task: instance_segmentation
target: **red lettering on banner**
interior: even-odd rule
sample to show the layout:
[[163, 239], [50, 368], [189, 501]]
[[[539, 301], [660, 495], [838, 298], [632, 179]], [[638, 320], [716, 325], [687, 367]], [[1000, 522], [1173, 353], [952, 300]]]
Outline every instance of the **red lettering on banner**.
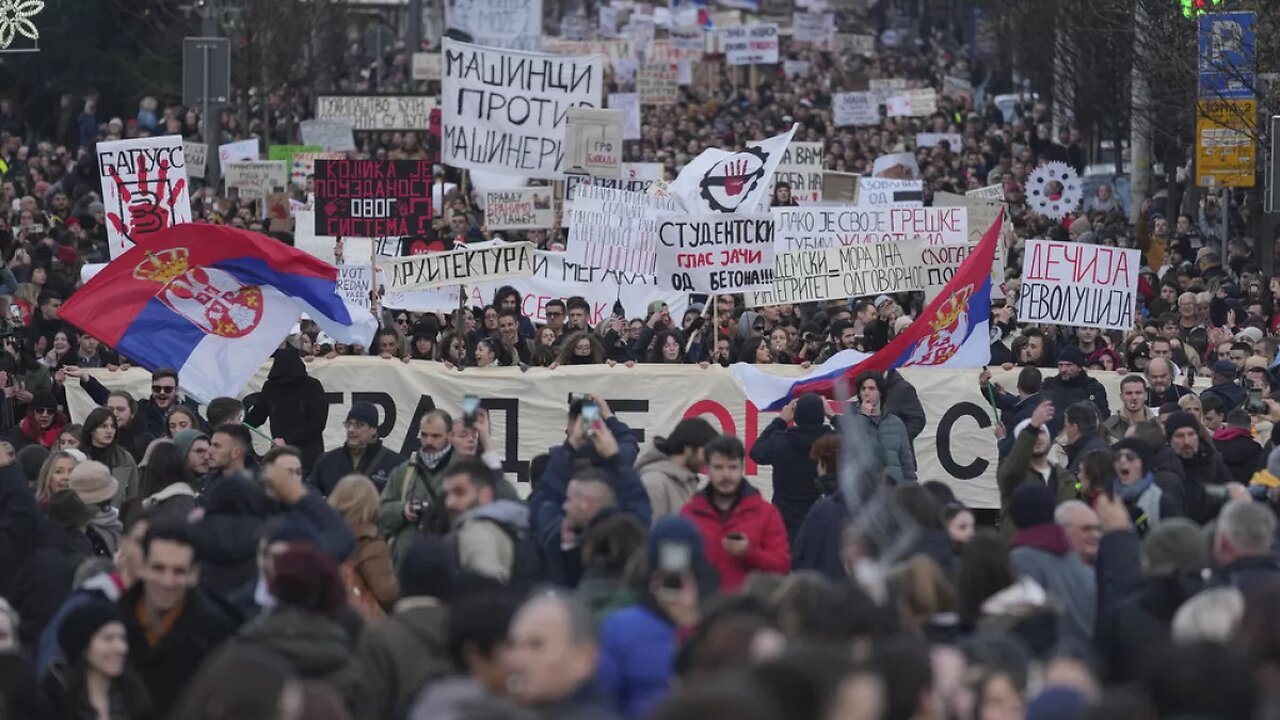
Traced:
[[738, 435], [736, 424], [729, 410], [717, 401], [706, 399], [696, 402], [688, 407], [683, 414], [682, 419], [707, 415], [714, 417], [720, 425], [722, 434], [737, 436], [743, 441], [747, 454], [744, 467], [744, 475], [753, 476], [758, 474], [757, 464], [750, 459], [750, 452], [758, 435], [759, 410], [749, 401], [745, 402], [744, 413], [745, 435]]

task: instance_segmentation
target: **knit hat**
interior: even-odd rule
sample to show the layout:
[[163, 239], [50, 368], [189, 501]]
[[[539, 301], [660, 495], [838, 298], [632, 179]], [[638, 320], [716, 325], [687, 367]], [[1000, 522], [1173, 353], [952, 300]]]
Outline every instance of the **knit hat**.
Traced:
[[317, 529], [310, 521], [294, 513], [285, 514], [283, 521], [269, 534], [269, 542], [304, 543], [316, 546], [318, 537]]
[[83, 527], [97, 514], [95, 510], [89, 506], [73, 491], [68, 489], [55, 492], [50, 498], [47, 512], [51, 520], [66, 529], [75, 529]]
[[1026, 482], [1019, 486], [1010, 500], [1009, 515], [1018, 529], [1025, 529], [1054, 522], [1055, 498], [1053, 492], [1042, 482]]
[[1185, 572], [1198, 572], [1209, 565], [1209, 548], [1199, 526], [1186, 518], [1175, 517], [1163, 520], [1151, 530], [1143, 540], [1141, 551], [1144, 571], [1147, 576], [1165, 576]]
[[1086, 358], [1082, 350], [1076, 346], [1072, 345], [1064, 348], [1060, 351], [1058, 358], [1058, 363], [1069, 363], [1081, 367], [1086, 367]]
[[795, 411], [795, 421], [797, 425], [806, 426], [821, 425], [825, 419], [825, 403], [822, 397], [814, 393], [806, 393], [797, 400]]
[[1199, 433], [1200, 425], [1195, 416], [1186, 411], [1180, 410], [1169, 415], [1165, 422], [1166, 440], [1171, 439], [1177, 430], [1188, 427], [1194, 429]]
[[450, 600], [453, 592], [453, 576], [447, 546], [440, 537], [423, 534], [413, 541], [401, 562], [397, 573], [402, 597], [426, 596], [440, 599], [446, 601]]
[[1280, 446], [1272, 450], [1268, 458], [1266, 469], [1270, 473], [1275, 477], [1280, 478]]
[[659, 548], [665, 543], [682, 544], [689, 546], [693, 559], [701, 559], [704, 554], [702, 536], [692, 522], [681, 516], [668, 515], [660, 519], [653, 527], [646, 543], [646, 555], [650, 568], [657, 570], [660, 566], [660, 553]]
[[376, 428], [379, 424], [377, 408], [373, 403], [365, 401], [358, 401], [353, 404], [347, 416], [347, 421], [357, 421]]
[[1231, 378], [1235, 378], [1238, 370], [1234, 362], [1225, 359], [1215, 361], [1212, 366], [1212, 373], [1223, 375]]
[[177, 447], [182, 458], [187, 458], [191, 448], [196, 440], [203, 439], [209, 441], [209, 436], [201, 430], [194, 428], [188, 428], [175, 434], [173, 438], [173, 442]]
[[1128, 437], [1119, 441], [1112, 446], [1113, 451], [1117, 453], [1122, 450], [1128, 450], [1134, 452], [1142, 463], [1144, 473], [1152, 471], [1152, 458], [1153, 450], [1148, 443], [1133, 437]]
[[667, 307], [667, 302], [659, 300], [654, 300], [648, 304], [646, 316], [650, 316], [664, 308]]
[[42, 391], [35, 394], [29, 406], [30, 410], [41, 409], [52, 409], [56, 411], [59, 407], [56, 399], [52, 392], [48, 391]]
[[1263, 331], [1256, 327], [1251, 326], [1243, 328], [1237, 335], [1235, 339], [1242, 341], [1248, 341], [1256, 343], [1262, 339], [1264, 335]]
[[105, 211], [105, 205], [101, 202], [95, 201], [88, 204], [87, 209], [87, 213], [90, 215], [96, 215], [97, 213]]
[[113, 498], [118, 489], [119, 482], [112, 476], [109, 468], [101, 462], [90, 460], [79, 464], [72, 470], [69, 480], [69, 488], [77, 494], [83, 502], [90, 505], [109, 501]]
[[42, 466], [50, 454], [50, 450], [38, 444], [31, 444], [18, 451], [16, 455], [17, 463], [30, 483], [35, 483], [38, 479]]
[[70, 664], [76, 662], [89, 646], [95, 634], [106, 625], [113, 623], [124, 623], [115, 605], [103, 600], [91, 599], [78, 605], [64, 616], [57, 637], [64, 656]]

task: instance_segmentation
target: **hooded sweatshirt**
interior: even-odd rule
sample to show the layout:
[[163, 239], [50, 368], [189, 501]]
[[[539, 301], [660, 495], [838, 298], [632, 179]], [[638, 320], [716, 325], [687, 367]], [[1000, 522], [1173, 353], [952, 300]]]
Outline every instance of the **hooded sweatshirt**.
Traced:
[[635, 468], [648, 494], [653, 513], [653, 522], [666, 515], [677, 515], [682, 507], [696, 494], [699, 481], [699, 476], [685, 465], [674, 460], [654, 446], [651, 445], [642, 451], [636, 462]]
[[267, 381], [253, 406], [247, 409], [245, 419], [248, 424], [258, 426], [269, 419], [273, 435], [302, 450], [305, 470], [309, 471], [315, 461], [324, 450], [323, 433], [327, 422], [329, 409], [324, 388], [319, 381], [308, 376], [304, 363], [295, 349], [286, 347], [276, 351]]
[[529, 529], [529, 510], [522, 502], [500, 499], [487, 504], [476, 507], [459, 516], [454, 524], [460, 568], [491, 577], [505, 583], [510, 580], [516, 556], [515, 543], [507, 529], [527, 533]]

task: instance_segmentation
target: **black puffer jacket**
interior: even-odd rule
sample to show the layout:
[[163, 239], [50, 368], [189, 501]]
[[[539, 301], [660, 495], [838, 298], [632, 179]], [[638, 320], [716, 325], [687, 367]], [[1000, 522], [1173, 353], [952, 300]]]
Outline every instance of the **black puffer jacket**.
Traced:
[[1071, 405], [1081, 401], [1091, 401], [1098, 411], [1099, 422], [1108, 418], [1110, 414], [1106, 390], [1098, 380], [1088, 376], [1086, 372], [1081, 371], [1078, 375], [1066, 381], [1059, 375], [1045, 379], [1042, 385], [1042, 394], [1053, 403], [1056, 412], [1049, 424], [1051, 436], [1056, 437], [1061, 430], [1065, 411]]
[[262, 525], [270, 513], [271, 505], [261, 485], [243, 476], [235, 475], [226, 477], [216, 483], [202, 499], [205, 514], [196, 527], [202, 555], [201, 585], [215, 595], [226, 597], [239, 588], [254, 582], [258, 573], [256, 561], [257, 546]]
[[916, 389], [894, 368], [885, 373], [885, 386], [882, 413], [896, 415], [904, 424], [911, 440], [920, 435], [926, 424], [926, 415]]
[[778, 508], [788, 532], [788, 539], [793, 540], [810, 508], [821, 496], [816, 480], [817, 472], [816, 466], [809, 456], [812, 445], [820, 438], [833, 432], [826, 424], [789, 426], [780, 418], [775, 418], [763, 431], [751, 449], [750, 457], [757, 464], [773, 466], [773, 504]]
[[248, 425], [259, 426], [269, 418], [273, 435], [300, 449], [303, 457], [304, 474], [309, 473], [318, 457], [324, 452], [323, 433], [327, 423], [328, 407], [324, 388], [318, 380], [309, 377], [302, 359], [295, 349], [286, 346], [273, 353], [274, 361], [266, 382], [251, 406], [247, 409], [245, 418]]

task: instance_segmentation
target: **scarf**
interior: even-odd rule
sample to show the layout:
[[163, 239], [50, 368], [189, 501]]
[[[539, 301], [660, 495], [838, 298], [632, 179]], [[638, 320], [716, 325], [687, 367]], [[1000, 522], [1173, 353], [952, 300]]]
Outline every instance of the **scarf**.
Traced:
[[435, 470], [445, 459], [453, 449], [451, 443], [447, 443], [445, 447], [441, 450], [433, 453], [429, 453], [425, 450], [420, 450], [419, 455], [423, 463], [428, 469]]
[[32, 420], [32, 416], [28, 415], [21, 420], [20, 429], [23, 435], [32, 441], [38, 443], [46, 448], [50, 448], [54, 447], [59, 436], [61, 434], [62, 426], [56, 417], [53, 423], [47, 430], [41, 431], [36, 428]]
[[1131, 485], [1126, 486], [1117, 479], [1114, 486], [1114, 490], [1115, 494], [1127, 503], [1135, 501], [1148, 489], [1152, 486], [1154, 479], [1152, 473], [1148, 472], [1138, 481]]

